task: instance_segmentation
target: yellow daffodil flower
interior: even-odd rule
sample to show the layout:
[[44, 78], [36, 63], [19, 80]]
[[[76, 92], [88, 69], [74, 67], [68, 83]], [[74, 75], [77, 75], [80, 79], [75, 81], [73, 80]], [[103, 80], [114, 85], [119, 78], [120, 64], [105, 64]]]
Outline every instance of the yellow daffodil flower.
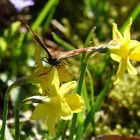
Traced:
[[[47, 81], [49, 73], [51, 70], [53, 66], [49, 66], [47, 67], [43, 66], [43, 64], [41, 56], [41, 49], [40, 47], [36, 47], [34, 55], [35, 61], [36, 62], [35, 65], [35, 69], [31, 79], [30, 78], [30, 82], [32, 82], [34, 84], [39, 84], [43, 82]], [[64, 82], [71, 81], [73, 78], [72, 74], [70, 73], [69, 72], [66, 68], [66, 65], [62, 64], [58, 66], [54, 66], [57, 68], [60, 81], [63, 83]]]
[[55, 126], [55, 124], [59, 118], [66, 120], [71, 119], [73, 114], [73, 113], [77, 113], [83, 110], [83, 101], [80, 95], [76, 94], [77, 93], [72, 93], [76, 86], [76, 82], [74, 81], [69, 82], [65, 83], [60, 86], [60, 82], [57, 70], [54, 66], [49, 73], [47, 82], [46, 88], [47, 96], [42, 96], [44, 97], [41, 103], [38, 104], [33, 112], [32, 116], [31, 117], [32, 120], [37, 120], [44, 119], [46, 122], [48, 128], [51, 135], [54, 136]]
[[[31, 78], [28, 81], [28, 82], [33, 84], [37, 84], [41, 87], [40, 90], [40, 94], [41, 92], [43, 96], [44, 95], [47, 94], [42, 92], [45, 91], [46, 91], [46, 87], [48, 79], [48, 76], [53, 66], [43, 66], [43, 64], [41, 56], [41, 49], [40, 47], [36, 47], [34, 54], [35, 62], [36, 62], [35, 65], [35, 69], [32, 75], [31, 74]], [[57, 69], [59, 78], [61, 83], [69, 81], [71, 81], [73, 77], [67, 70], [65, 65], [63, 63], [62, 65], [56, 66], [55, 66]]]
[[115, 85], [123, 75], [126, 69], [127, 69], [130, 74], [136, 75], [137, 73], [136, 69], [133, 67], [130, 61], [131, 60], [133, 60], [140, 61], [140, 42], [139, 42], [135, 40], [131, 40], [130, 35], [130, 28], [132, 23], [132, 19], [131, 18], [128, 24], [125, 28], [122, 36], [117, 27], [117, 24], [114, 23], [113, 26], [113, 40], [108, 44], [108, 48], [109, 48], [111, 54], [111, 58], [119, 63], [119, 65], [116, 76], [114, 83]]

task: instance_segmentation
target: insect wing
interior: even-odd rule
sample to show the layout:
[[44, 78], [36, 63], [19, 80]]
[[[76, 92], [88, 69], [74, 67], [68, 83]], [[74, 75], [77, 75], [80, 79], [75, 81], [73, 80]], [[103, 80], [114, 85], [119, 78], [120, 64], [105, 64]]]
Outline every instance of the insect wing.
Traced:
[[61, 52], [59, 56], [56, 58], [61, 59], [71, 57], [79, 54], [84, 52], [88, 52], [92, 50], [91, 48], [90, 50], [90, 47], [86, 48], [76, 49], [74, 50], [65, 52]]
[[51, 53], [49, 52], [45, 44], [41, 39], [29, 26], [22, 20], [22, 21], [28, 30], [31, 31], [32, 35], [32, 36], [37, 43], [45, 50], [49, 57], [52, 57]]
[[62, 64], [57, 67], [58, 73], [59, 78], [62, 83], [65, 82], [71, 81], [74, 77], [73, 78], [73, 74], [68, 70], [70, 69], [67, 69], [66, 65]]

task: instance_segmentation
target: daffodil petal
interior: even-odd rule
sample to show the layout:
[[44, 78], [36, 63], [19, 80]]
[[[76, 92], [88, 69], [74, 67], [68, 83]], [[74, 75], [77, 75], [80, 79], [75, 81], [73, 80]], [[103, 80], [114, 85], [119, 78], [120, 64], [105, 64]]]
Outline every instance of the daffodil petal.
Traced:
[[45, 119], [49, 112], [48, 109], [49, 111], [48, 105], [44, 104], [38, 104], [32, 114], [30, 118], [30, 119], [35, 120]]
[[48, 77], [44, 75], [46, 74], [37, 73], [33, 73], [32, 77], [29, 79], [32, 83], [33, 84], [41, 84], [45, 82], [47, 78]]
[[135, 52], [135, 50], [139, 50], [140, 46], [140, 42], [139, 42], [136, 40], [130, 40], [128, 44], [129, 50], [130, 50], [130, 54], [133, 52]]
[[135, 48], [136, 49], [133, 49], [129, 56], [129, 58], [133, 60], [140, 61], [140, 43], [136, 43], [134, 44]]
[[59, 92], [59, 87], [60, 83], [57, 70], [55, 67], [52, 67], [51, 71], [50, 71], [47, 83], [49, 83], [45, 86], [47, 86], [47, 91], [50, 95], [54, 96], [58, 94]]
[[123, 39], [123, 37], [119, 31], [117, 27], [117, 24], [115, 23], [113, 23], [113, 40], [118, 40]]
[[53, 114], [49, 114], [49, 115], [46, 120], [47, 125], [49, 132], [52, 137], [54, 137], [55, 133], [55, 124], [57, 120], [57, 117], [59, 117]]
[[136, 53], [132, 53], [130, 56], [130, 59], [133, 60], [140, 61], [140, 52], [134, 52]]
[[55, 125], [57, 118], [61, 117], [60, 116], [60, 114], [61, 110], [59, 106], [57, 106], [57, 102], [55, 105], [55, 101], [52, 101], [50, 97], [50, 99], [46, 98], [46, 100], [44, 97], [43, 102], [43, 104], [38, 104], [34, 111], [33, 112], [32, 116], [31, 117], [32, 120], [46, 120], [47, 126], [51, 135], [54, 136]]
[[119, 64], [119, 65], [116, 76], [114, 82], [114, 84], [118, 83], [118, 82], [122, 77], [124, 73], [126, 68], [127, 60], [123, 59], [125, 60], [121, 60]]
[[137, 70], [131, 65], [133, 64], [131, 64], [129, 59], [127, 59], [127, 69], [130, 74], [135, 75], [137, 74]]
[[55, 105], [52, 104], [54, 103], [50, 104], [48, 112], [48, 115], [46, 119], [47, 126], [52, 137], [53, 135], [54, 137], [55, 125], [55, 124], [57, 120], [60, 116], [60, 108], [56, 108], [58, 107]]
[[65, 99], [67, 103], [71, 109], [73, 113], [77, 113], [82, 111], [83, 109], [83, 104], [84, 106], [83, 100], [80, 95], [76, 94], [68, 94], [70, 95], [66, 96], [66, 99]]
[[115, 54], [111, 53], [110, 55], [112, 59], [118, 62], [122, 61], [121, 60], [121, 57]]
[[130, 20], [128, 24], [125, 28], [123, 33], [125, 41], [126, 40], [130, 40], [130, 30], [132, 23], [132, 18], [130, 18]]
[[120, 45], [121, 45], [119, 41], [115, 40], [113, 40], [108, 43], [109, 52], [112, 53], [117, 54], [115, 55], [120, 55]]
[[76, 85], [76, 81], [70, 81], [72, 82], [68, 82], [64, 84], [60, 87], [60, 93], [63, 93], [65, 95], [69, 93], [74, 89], [75, 89], [77, 84]]
[[72, 117], [72, 112], [68, 104], [66, 103], [68, 102], [63, 101], [61, 107], [62, 105], [61, 110], [61, 114], [60, 114], [62, 119], [66, 120], [70, 120]]

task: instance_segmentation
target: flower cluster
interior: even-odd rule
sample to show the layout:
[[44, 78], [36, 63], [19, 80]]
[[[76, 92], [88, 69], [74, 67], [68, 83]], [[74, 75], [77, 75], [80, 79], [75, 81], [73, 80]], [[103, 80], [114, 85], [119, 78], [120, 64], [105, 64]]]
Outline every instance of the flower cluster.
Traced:
[[[73, 113], [77, 113], [82, 111], [83, 107], [83, 101], [80, 95], [74, 93], [74, 91], [76, 87], [76, 81], [72, 81], [61, 84], [60, 78], [58, 72], [57, 67], [53, 67], [49, 68], [43, 66], [40, 55], [41, 51], [40, 48], [36, 48], [35, 54], [34, 54], [36, 62], [36, 67], [33, 76], [30, 81], [31, 82], [35, 84], [39, 84], [41, 95], [41, 102], [37, 104], [37, 105], [35, 108], [31, 117], [32, 120], [41, 120], [41, 119], [45, 121], [51, 135], [54, 136], [55, 128], [55, 124], [60, 118], [65, 120], [69, 120], [72, 118], [73, 114]], [[35, 99], [38, 96], [34, 96]]]

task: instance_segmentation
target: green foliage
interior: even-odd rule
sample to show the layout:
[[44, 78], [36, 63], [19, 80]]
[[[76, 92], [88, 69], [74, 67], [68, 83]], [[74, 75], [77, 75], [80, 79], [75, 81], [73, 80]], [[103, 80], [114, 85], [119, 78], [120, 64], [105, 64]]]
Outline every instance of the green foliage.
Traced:
[[140, 136], [140, 132], [139, 125], [138, 125], [140, 121], [139, 114], [139, 101], [140, 97], [139, 88], [139, 82], [140, 82], [138, 77], [131, 76], [127, 74], [125, 74], [125, 76], [123, 80], [119, 82], [119, 84], [114, 87], [111, 91], [101, 110], [97, 113], [95, 114], [98, 116], [96, 128], [96, 134], [119, 134], [131, 136], [129, 135], [135, 135]]

